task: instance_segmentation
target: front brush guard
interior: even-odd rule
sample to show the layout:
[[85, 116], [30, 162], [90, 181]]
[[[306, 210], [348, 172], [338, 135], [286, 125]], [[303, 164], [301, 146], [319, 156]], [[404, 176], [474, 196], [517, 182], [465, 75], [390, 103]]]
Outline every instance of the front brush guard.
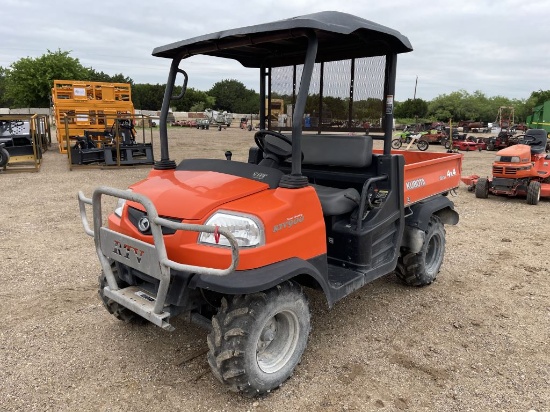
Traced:
[[[84, 196], [83, 192], [78, 192], [78, 197], [80, 213], [85, 232], [94, 238], [97, 254], [108, 284], [104, 289], [104, 295], [166, 330], [174, 329], [165, 319], [170, 316], [170, 312], [164, 309], [170, 281], [170, 269], [191, 272], [198, 274], [222, 276], [233, 273], [239, 263], [239, 252], [237, 240], [228, 230], [214, 226], [180, 223], [160, 218], [154, 205], [146, 196], [130, 191], [107, 187], [100, 187], [95, 190], [91, 199]], [[169, 259], [167, 253], [162, 232], [162, 226], [177, 230], [213, 233], [218, 233], [228, 239], [231, 249], [231, 265], [225, 269], [220, 269], [189, 265], [183, 264]], [[145, 208], [149, 220], [154, 243], [150, 244], [119, 233], [103, 226], [102, 205], [102, 195], [106, 195], [139, 203]], [[112, 260], [120, 262], [159, 280], [157, 295], [154, 299], [142, 293], [134, 287], [120, 289], [112, 270], [111, 265]], [[86, 205], [91, 205], [93, 212], [93, 231], [90, 227], [86, 213]]]

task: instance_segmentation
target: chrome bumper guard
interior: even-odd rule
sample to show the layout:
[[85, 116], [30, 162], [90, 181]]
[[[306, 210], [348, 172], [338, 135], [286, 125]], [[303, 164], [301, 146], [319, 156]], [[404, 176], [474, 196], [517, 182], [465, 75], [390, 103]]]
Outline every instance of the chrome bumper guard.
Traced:
[[[160, 218], [154, 205], [146, 196], [129, 191], [108, 187], [100, 187], [95, 190], [91, 199], [84, 196], [83, 192], [78, 192], [78, 199], [81, 219], [86, 233], [94, 238], [97, 254], [108, 284], [104, 289], [105, 296], [145, 318], [158, 326], [168, 330], [174, 329], [167, 321], [170, 313], [165, 303], [170, 281], [170, 269], [208, 275], [222, 276], [232, 273], [237, 267], [239, 260], [239, 254], [238, 243], [232, 234], [225, 229], [213, 226], [179, 223]], [[231, 265], [225, 269], [220, 269], [189, 265], [179, 263], [168, 259], [161, 226], [177, 230], [213, 233], [218, 233], [228, 239], [231, 249]], [[101, 199], [103, 195], [129, 200], [143, 205], [149, 218], [154, 244], [150, 244], [113, 231], [103, 226], [102, 207]], [[160, 281], [156, 298], [136, 287], [131, 287], [120, 289], [112, 272], [111, 263], [112, 259], [140, 271]], [[86, 212], [86, 205], [91, 205], [93, 212], [93, 231], [90, 227]]]

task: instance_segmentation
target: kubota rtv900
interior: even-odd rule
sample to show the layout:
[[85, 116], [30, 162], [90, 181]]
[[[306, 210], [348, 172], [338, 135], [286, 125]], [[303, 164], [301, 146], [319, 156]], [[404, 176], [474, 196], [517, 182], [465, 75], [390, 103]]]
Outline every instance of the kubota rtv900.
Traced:
[[[394, 272], [409, 285], [430, 285], [442, 266], [445, 246], [444, 223], [457, 224], [458, 216], [446, 193], [459, 185], [462, 154], [391, 151], [394, 94], [397, 54], [413, 50], [407, 38], [395, 30], [340, 12], [323, 12], [289, 19], [210, 34], [156, 48], [152, 55], [172, 59], [161, 114], [161, 157], [146, 179], [131, 186], [130, 190], [102, 187], [95, 190], [91, 199], [78, 194], [85, 231], [93, 237], [102, 269], [98, 291], [107, 309], [118, 318], [129, 322], [144, 319], [171, 331], [171, 319], [181, 314], [209, 329], [207, 358], [215, 377], [232, 389], [251, 396], [271, 391], [288, 378], [302, 357], [310, 331], [310, 314], [304, 288], [316, 289], [325, 294], [329, 306], [376, 278]], [[259, 110], [261, 130], [257, 132], [247, 163], [221, 159], [189, 159], [177, 164], [169, 157], [166, 121], [177, 75], [184, 77], [183, 97], [188, 77], [179, 64], [197, 54], [234, 59], [247, 68], [259, 69]], [[356, 124], [354, 104], [369, 101], [384, 121], [378, 135], [352, 135], [352, 124]], [[266, 102], [276, 95], [283, 96], [292, 107], [292, 125], [286, 134], [272, 130], [266, 115]], [[338, 123], [348, 126], [332, 129], [326, 120], [330, 102], [345, 97], [348, 111]], [[103, 227], [101, 200], [104, 195], [120, 198], [119, 205]], [[93, 208], [93, 229], [87, 224], [86, 204]], [[376, 138], [383, 142], [383, 149], [372, 149]]]

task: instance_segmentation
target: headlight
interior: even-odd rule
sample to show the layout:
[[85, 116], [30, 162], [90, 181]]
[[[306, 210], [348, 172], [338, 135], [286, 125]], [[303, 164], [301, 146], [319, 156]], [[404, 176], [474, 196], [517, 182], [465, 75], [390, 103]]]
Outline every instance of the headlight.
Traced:
[[495, 158], [495, 162], [516, 163], [520, 163], [520, 157], [516, 156], [501, 156], [497, 155]]
[[[124, 206], [126, 203], [126, 199], [119, 198], [116, 206], [114, 212], [117, 217], [122, 218], [122, 214]], [[127, 189], [127, 191], [132, 191], [131, 189]]]
[[[229, 212], [217, 212], [206, 221], [205, 225], [216, 226], [228, 230], [236, 239], [240, 247], [255, 247], [265, 244], [263, 225], [253, 216], [238, 214], [233, 214]], [[229, 242], [224, 236], [220, 236], [217, 243], [213, 233], [209, 233], [201, 232], [199, 239], [199, 243], [210, 244], [224, 246], [230, 246]]]

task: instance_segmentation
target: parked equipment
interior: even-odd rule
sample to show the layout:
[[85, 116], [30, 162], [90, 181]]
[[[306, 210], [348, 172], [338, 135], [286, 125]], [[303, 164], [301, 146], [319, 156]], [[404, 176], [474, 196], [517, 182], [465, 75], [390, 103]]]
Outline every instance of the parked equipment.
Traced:
[[206, 119], [208, 119], [210, 125], [217, 127], [218, 131], [225, 129], [231, 125], [232, 121], [232, 114], [225, 111], [221, 112], [214, 110], [210, 109], [206, 109], [204, 113], [205, 113]]
[[476, 198], [487, 198], [489, 194], [512, 196], [526, 196], [527, 203], [533, 205], [539, 204], [540, 197], [550, 197], [550, 155], [546, 155], [546, 131], [541, 129], [528, 129], [521, 143], [498, 151], [492, 169], [492, 179], [473, 175], [460, 178], [468, 186], [469, 190], [475, 192]]
[[113, 83], [70, 80], [54, 80], [52, 91], [52, 102], [56, 125], [57, 137], [60, 153], [67, 153], [69, 148], [78, 136], [83, 137], [85, 130], [102, 132], [110, 127], [115, 118], [134, 118], [135, 114], [131, 96], [131, 85], [127, 83]]
[[145, 126], [143, 129], [143, 138], [141, 142], [136, 141], [136, 131], [134, 127], [134, 121], [130, 118], [116, 118], [111, 120], [107, 118], [106, 122], [112, 126], [104, 130], [84, 130], [84, 136], [75, 136], [76, 142], [71, 148], [69, 152], [69, 162], [71, 166], [76, 165], [120, 166], [151, 165], [154, 163], [152, 143], [145, 143]]
[[487, 150], [492, 151], [498, 150], [504, 148], [517, 144], [519, 140], [513, 133], [505, 129], [500, 131], [497, 136], [486, 139]]
[[47, 151], [51, 145], [51, 135], [49, 119], [47, 115], [29, 114], [31, 115], [20, 114], [18, 115], [0, 115], [0, 170], [13, 172], [18, 171], [38, 171], [42, 163], [43, 153]]
[[540, 129], [544, 129], [547, 133], [548, 138], [550, 138], [550, 100], [548, 100], [543, 103], [533, 108], [533, 113], [527, 117], [526, 122], [528, 127], [533, 128]]
[[438, 143], [440, 144], [449, 138], [444, 128], [440, 127], [439, 129], [432, 129], [428, 130], [425, 134], [422, 135], [422, 139], [427, 141], [430, 144], [434, 143]]
[[417, 146], [418, 150], [422, 151], [426, 151], [428, 149], [429, 145], [428, 141], [424, 139], [422, 134], [404, 134], [402, 133], [399, 137], [391, 141], [391, 145], [393, 149], [400, 149], [404, 143], [408, 144], [405, 150], [407, 150], [413, 145]]
[[[336, 12], [319, 13], [202, 36], [154, 49], [153, 55], [172, 59], [160, 121], [161, 158], [147, 178], [131, 186], [131, 191], [105, 187], [97, 188], [90, 199], [79, 193], [81, 216], [86, 233], [95, 238], [96, 250], [103, 270], [99, 283], [99, 294], [109, 312], [128, 323], [145, 319], [167, 330], [173, 330], [172, 319], [179, 314], [209, 329], [207, 360], [216, 378], [230, 389], [251, 396], [262, 395], [280, 386], [292, 374], [306, 347], [311, 327], [309, 306], [303, 287], [321, 290], [330, 306], [365, 284], [394, 271], [406, 284], [420, 286], [431, 284], [442, 266], [445, 248], [445, 224], [457, 224], [458, 215], [446, 194], [459, 184], [462, 154], [391, 151], [393, 108], [397, 55], [413, 50], [407, 38], [396, 31], [352, 15]], [[266, 129], [256, 131], [247, 163], [220, 159], [186, 159], [177, 165], [169, 156], [166, 120], [177, 74], [188, 75], [179, 67], [182, 59], [202, 54], [237, 60], [245, 67], [260, 69], [260, 125], [266, 125], [265, 100], [275, 79], [288, 81], [284, 86], [294, 97], [291, 136]], [[380, 135], [322, 134], [302, 134], [302, 124], [309, 90], [331, 90], [331, 81], [341, 84], [342, 68], [358, 74], [353, 87], [357, 96], [373, 96], [379, 90], [384, 133]], [[101, 200], [105, 195], [121, 199], [104, 227]], [[86, 205], [93, 207], [93, 230], [86, 216]], [[373, 150], [373, 138], [384, 140], [383, 149]]]
[[198, 129], [207, 130], [210, 128], [210, 124], [211, 122], [209, 118], [199, 118], [197, 119], [196, 120], [196, 128]]
[[[482, 138], [476, 138], [472, 136], [458, 138], [458, 136], [452, 139], [452, 149], [456, 150], [465, 151], [476, 151], [474, 150], [481, 151], [487, 149], [487, 145]], [[444, 148], [451, 149], [451, 141], [444, 141]]]

